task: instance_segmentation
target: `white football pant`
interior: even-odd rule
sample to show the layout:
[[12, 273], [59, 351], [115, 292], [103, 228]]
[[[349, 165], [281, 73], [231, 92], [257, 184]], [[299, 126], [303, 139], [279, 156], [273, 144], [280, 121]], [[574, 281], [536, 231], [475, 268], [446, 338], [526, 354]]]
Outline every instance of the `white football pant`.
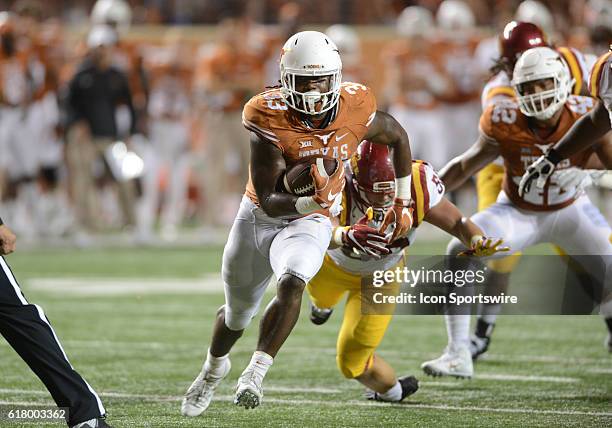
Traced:
[[268, 216], [247, 197], [243, 197], [240, 207], [233, 224], [223, 254], [222, 274], [225, 288], [225, 324], [232, 330], [242, 330], [248, 325], [257, 312], [267, 286], [273, 274], [279, 279], [285, 274], [291, 274], [307, 282], [319, 271], [331, 238], [332, 227], [329, 218], [318, 214], [314, 214], [291, 221], [272, 218]]

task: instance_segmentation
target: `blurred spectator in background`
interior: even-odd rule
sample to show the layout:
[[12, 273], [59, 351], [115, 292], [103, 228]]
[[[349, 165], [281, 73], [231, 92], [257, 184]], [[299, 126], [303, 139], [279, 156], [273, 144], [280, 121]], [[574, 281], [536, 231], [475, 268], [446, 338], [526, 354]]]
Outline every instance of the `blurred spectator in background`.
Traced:
[[474, 14], [467, 3], [461, 0], [444, 0], [440, 5], [436, 15], [436, 20], [440, 30], [440, 38], [436, 47], [442, 55], [441, 61], [444, 72], [451, 83], [449, 90], [442, 93], [440, 98], [442, 102], [441, 117], [444, 124], [444, 144], [447, 148], [447, 161], [464, 152], [478, 139], [478, 123], [480, 115], [479, 92], [487, 71], [481, 70], [475, 56], [475, 51], [482, 38], [476, 31]]
[[154, 46], [145, 57], [147, 67], [151, 74], [151, 86], [150, 101], [148, 105], [150, 149], [145, 158], [146, 171], [144, 180], [143, 209], [139, 211], [140, 238], [145, 242], [151, 239], [151, 234], [157, 214], [158, 207], [161, 203], [160, 227], [162, 239], [173, 240], [177, 235], [177, 230], [183, 219], [187, 201], [188, 176], [191, 163], [190, 150], [190, 115], [192, 107], [191, 91], [192, 65], [187, 61], [190, 57], [189, 52], [185, 50], [184, 41], [178, 36], [170, 34], [165, 39], [164, 46]]
[[438, 97], [442, 94], [449, 91], [452, 85], [442, 66], [442, 59], [437, 51], [431, 48], [433, 33], [435, 27], [433, 15], [428, 9], [417, 6], [410, 6], [403, 11], [397, 19], [396, 28], [399, 39], [390, 45], [384, 54], [382, 63], [385, 75], [384, 95], [389, 111], [408, 132], [414, 159], [425, 159], [437, 168], [441, 167], [447, 160], [444, 132], [444, 124], [441, 119]]
[[210, 49], [206, 50], [196, 66], [196, 86], [200, 100], [205, 106], [204, 130], [205, 148], [205, 166], [203, 187], [204, 193], [204, 217], [207, 224], [221, 224], [233, 214], [239, 202], [243, 187], [247, 181], [250, 152], [249, 136], [242, 124], [242, 108], [244, 103], [263, 88], [263, 67], [266, 50], [265, 37], [247, 16], [236, 18], [227, 18], [218, 25], [218, 41]]
[[[81, 224], [92, 230], [101, 230], [104, 226], [101, 217], [101, 208], [95, 186], [95, 178], [102, 178], [107, 171], [104, 159], [105, 153], [118, 139], [129, 137], [135, 130], [134, 112], [131, 94], [126, 75], [112, 65], [112, 50], [117, 41], [117, 32], [107, 25], [94, 26], [87, 37], [88, 54], [69, 83], [66, 100], [67, 159], [69, 168], [71, 193]], [[135, 183], [131, 180], [124, 181], [112, 174], [111, 183], [117, 184], [124, 225], [135, 225]], [[125, 124], [131, 124], [127, 130]]]
[[36, 141], [32, 126], [32, 104], [34, 100], [34, 91], [29, 70], [30, 53], [26, 45], [22, 44], [22, 38], [18, 31], [19, 24], [18, 17], [8, 12], [0, 12], [0, 176], [4, 177], [3, 193], [5, 216], [11, 221], [15, 231], [26, 238], [34, 236], [34, 216], [38, 192], [36, 182], [39, 167]]
[[264, 81], [266, 86], [274, 86], [280, 84], [280, 73], [279, 69], [280, 49], [288, 38], [300, 30], [302, 9], [298, 2], [288, 2], [278, 9], [278, 23], [273, 27], [268, 30], [267, 38], [266, 57], [264, 68]]
[[368, 64], [366, 61], [362, 61], [361, 52], [361, 43], [358, 35], [354, 29], [350, 26], [341, 24], [336, 24], [329, 27], [325, 30], [325, 34], [330, 37], [339, 49], [342, 60], [342, 80], [350, 82], [361, 82], [367, 84], [369, 75]]
[[147, 73], [144, 69], [141, 51], [142, 42], [127, 41], [125, 37], [131, 25], [132, 11], [128, 3], [124, 0], [97, 0], [92, 10], [90, 19], [93, 26], [100, 25], [108, 25], [116, 30], [118, 40], [112, 52], [112, 65], [126, 74], [129, 82], [135, 114], [135, 128], [138, 133], [146, 134], [147, 128], [147, 106], [149, 94], [149, 86]]

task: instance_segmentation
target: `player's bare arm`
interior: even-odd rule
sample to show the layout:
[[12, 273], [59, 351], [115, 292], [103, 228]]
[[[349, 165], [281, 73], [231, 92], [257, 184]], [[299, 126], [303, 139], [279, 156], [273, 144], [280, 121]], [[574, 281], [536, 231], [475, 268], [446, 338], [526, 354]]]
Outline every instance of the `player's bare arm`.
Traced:
[[298, 197], [288, 193], [284, 193], [276, 191], [276, 185], [279, 179], [286, 169], [286, 164], [280, 149], [274, 145], [262, 139], [252, 132], [250, 137], [251, 153], [251, 160], [250, 164], [252, 180], [262, 209], [271, 217], [294, 216], [298, 215], [295, 205]]
[[399, 123], [390, 115], [378, 110], [364, 138], [372, 143], [390, 146], [393, 150], [393, 161], [396, 177], [396, 192], [393, 205], [388, 210], [379, 231], [386, 234], [388, 226], [394, 226], [390, 239], [392, 241], [407, 234], [412, 224], [412, 209], [410, 200], [411, 194], [411, 171], [412, 159], [408, 135]]
[[483, 231], [473, 222], [462, 214], [460, 210], [451, 202], [444, 197], [439, 203], [428, 211], [424, 218], [425, 221], [439, 228], [460, 240], [468, 249], [463, 254], [467, 255], [484, 256], [489, 256], [499, 252], [505, 252], [509, 251], [509, 247], [502, 247], [503, 239], [486, 237]]
[[447, 191], [451, 191], [455, 190], [459, 187], [467, 180], [499, 156], [499, 147], [485, 136], [481, 135], [475, 144], [463, 154], [453, 159], [441, 169], [439, 175], [443, 182]]
[[[604, 138], [596, 145], [595, 152], [599, 161], [602, 164], [603, 168], [592, 168], [595, 169], [603, 169], [612, 170], [612, 136], [607, 136], [609, 137]], [[590, 167], [588, 164], [587, 166], [589, 169]]]
[[480, 235], [484, 235], [484, 232], [468, 218], [466, 218], [456, 206], [444, 197], [439, 203], [428, 211], [424, 218], [425, 221], [439, 228], [460, 240], [465, 245], [469, 247], [473, 236]]
[[411, 163], [412, 159], [408, 135], [399, 123], [389, 114], [381, 111], [377, 111], [375, 116], [364, 139], [376, 144], [380, 144], [390, 146], [393, 150], [393, 163], [396, 173], [396, 177], [404, 177], [411, 174]]

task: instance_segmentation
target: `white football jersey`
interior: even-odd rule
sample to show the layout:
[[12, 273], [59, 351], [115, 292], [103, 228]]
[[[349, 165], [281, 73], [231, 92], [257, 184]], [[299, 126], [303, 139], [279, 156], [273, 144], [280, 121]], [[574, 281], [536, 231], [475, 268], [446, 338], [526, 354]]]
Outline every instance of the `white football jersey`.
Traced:
[[[327, 253], [338, 266], [349, 273], [365, 275], [369, 275], [378, 270], [388, 270], [397, 265], [403, 257], [403, 248], [413, 243], [416, 237], [417, 228], [422, 222], [427, 212], [442, 200], [445, 188], [432, 166], [424, 161], [414, 160], [412, 167], [412, 197], [414, 210], [413, 215], [413, 225], [401, 248], [394, 248], [390, 254], [379, 259], [363, 254], [355, 252], [344, 247], [329, 249]], [[347, 226], [358, 223], [366, 214], [367, 207], [362, 205], [355, 200], [356, 191], [348, 180], [343, 195], [343, 210], [340, 217], [340, 225]], [[371, 227], [378, 228], [382, 222], [384, 212], [380, 212], [373, 220], [368, 223]]]

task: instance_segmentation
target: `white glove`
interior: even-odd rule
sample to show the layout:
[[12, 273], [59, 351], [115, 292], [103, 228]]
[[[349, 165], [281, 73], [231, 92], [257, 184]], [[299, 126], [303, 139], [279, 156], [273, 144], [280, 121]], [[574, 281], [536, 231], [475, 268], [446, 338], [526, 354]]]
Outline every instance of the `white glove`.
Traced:
[[580, 190], [582, 190], [599, 183], [600, 179], [605, 175], [607, 171], [603, 170], [584, 169], [573, 167], [554, 172], [554, 176], [559, 186], [566, 189], [574, 187]]
[[523, 197], [525, 193], [529, 192], [533, 181], [535, 180], [537, 188], [543, 188], [547, 181], [554, 171], [556, 165], [548, 159], [547, 154], [539, 158], [527, 168], [520, 181], [518, 192], [520, 197]]

